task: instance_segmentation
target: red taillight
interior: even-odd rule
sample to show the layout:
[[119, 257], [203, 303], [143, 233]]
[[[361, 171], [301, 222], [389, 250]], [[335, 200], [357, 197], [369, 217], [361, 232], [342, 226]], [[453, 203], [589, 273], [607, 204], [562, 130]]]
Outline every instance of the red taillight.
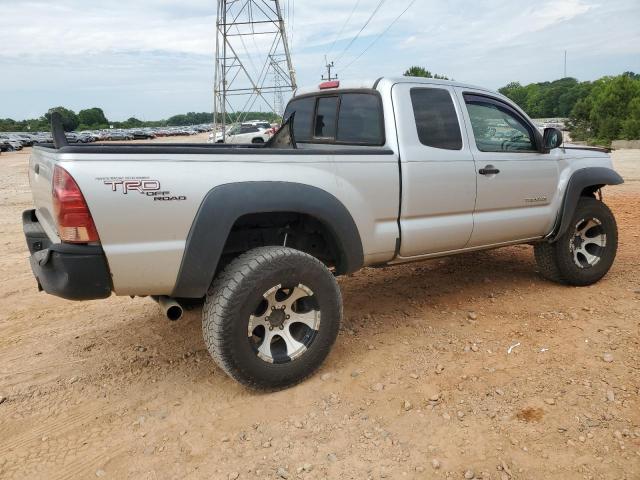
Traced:
[[338, 81], [327, 81], [320, 84], [319, 85], [319, 89], [323, 89], [338, 88], [340, 84], [340, 82]]
[[96, 228], [85, 200], [76, 182], [67, 171], [56, 165], [53, 175], [53, 186], [52, 191], [54, 212], [58, 227], [58, 233], [62, 242], [73, 243], [78, 243], [99, 242], [99, 237]]

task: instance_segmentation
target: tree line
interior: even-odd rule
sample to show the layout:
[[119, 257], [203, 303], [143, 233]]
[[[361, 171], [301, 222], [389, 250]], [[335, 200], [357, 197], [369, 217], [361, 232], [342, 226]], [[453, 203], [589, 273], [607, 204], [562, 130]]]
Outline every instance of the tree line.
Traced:
[[[597, 80], [581, 82], [570, 77], [548, 82], [542, 82], [522, 85], [518, 82], [511, 82], [498, 90], [516, 103], [533, 118], [568, 118], [567, 123], [572, 139], [607, 145], [616, 139], [640, 139], [640, 74], [626, 72], [620, 75], [603, 77]], [[61, 107], [54, 107], [39, 118], [27, 120], [0, 119], [0, 131], [49, 131], [51, 112], [57, 111], [61, 113], [65, 130], [94, 130], [111, 128], [127, 128], [181, 126], [210, 123], [213, 115], [207, 112], [192, 112], [173, 116], [165, 120], [145, 121], [132, 117], [123, 122], [109, 121], [101, 108], [94, 107], [77, 112]], [[262, 119], [276, 123], [280, 118], [273, 113], [249, 112], [244, 114], [228, 114], [228, 121], [233, 122], [245, 119]], [[405, 71], [404, 75], [430, 78], [447, 79], [445, 75], [435, 74], [423, 67], [414, 66]]]
[[[549, 82], [532, 83], [527, 85], [522, 85], [518, 82], [512, 82], [499, 89], [501, 93], [515, 102], [532, 118], [568, 118], [567, 124], [573, 140], [586, 141], [593, 144], [609, 145], [613, 139], [640, 139], [640, 75], [632, 72], [626, 72], [620, 75], [603, 77], [597, 80], [581, 82], [574, 78], [569, 77]], [[405, 76], [448, 79], [445, 75], [433, 74], [423, 67], [413, 66], [404, 73]]]
[[534, 83], [524, 86], [515, 81], [498, 90], [515, 102], [533, 118], [542, 118], [561, 117], [568, 118], [567, 124], [573, 140], [581, 140], [591, 143], [609, 145], [613, 139], [640, 139], [640, 75], [632, 72], [626, 72], [617, 76], [606, 76], [592, 82], [580, 82], [574, 78], [565, 78], [551, 82]]
[[[213, 118], [212, 113], [204, 112], [190, 112], [173, 116], [165, 120], [151, 121], [145, 121], [132, 117], [124, 121], [112, 121], [108, 120], [102, 109], [97, 107], [81, 110], [77, 113], [64, 107], [55, 107], [50, 109], [43, 115], [37, 119], [15, 120], [10, 118], [0, 119], [0, 132], [50, 131], [51, 114], [58, 111], [61, 115], [65, 131], [99, 130], [112, 128], [132, 128], [178, 126], [194, 125], [211, 123]], [[275, 122], [280, 120], [279, 116], [269, 112], [247, 112], [245, 113], [233, 113], [227, 114], [228, 122], [234, 122], [244, 119], [260, 119]]]

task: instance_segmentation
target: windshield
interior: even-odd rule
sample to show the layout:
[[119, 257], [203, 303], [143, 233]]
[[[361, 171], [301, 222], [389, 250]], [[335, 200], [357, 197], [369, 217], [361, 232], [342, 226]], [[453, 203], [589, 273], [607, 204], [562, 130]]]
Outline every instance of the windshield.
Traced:
[[226, 132], [230, 135], [236, 135], [240, 133], [240, 126], [238, 125], [234, 125]]

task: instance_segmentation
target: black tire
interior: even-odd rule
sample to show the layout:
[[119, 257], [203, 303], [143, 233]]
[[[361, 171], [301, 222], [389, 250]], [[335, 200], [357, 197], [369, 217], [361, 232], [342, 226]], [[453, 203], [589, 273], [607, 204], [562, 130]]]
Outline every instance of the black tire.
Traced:
[[[593, 284], [600, 280], [610, 269], [616, 256], [618, 240], [617, 226], [614, 215], [604, 203], [594, 198], [588, 197], [581, 197], [567, 231], [553, 243], [544, 242], [534, 245], [535, 258], [541, 275], [545, 278], [558, 283], [576, 286], [585, 286]], [[597, 224], [586, 231], [604, 238], [604, 246], [590, 245], [592, 253], [599, 257], [595, 264], [589, 264], [586, 257], [580, 254], [575, 255], [576, 243], [580, 241], [576, 234], [579, 227], [584, 228], [582, 221], [593, 219]]]
[[252, 143], [257, 144], [259, 144], [264, 143], [264, 139], [259, 137], [257, 137], [252, 139]]
[[[228, 375], [248, 387], [259, 390], [277, 390], [295, 385], [309, 376], [321, 365], [336, 340], [342, 315], [342, 302], [340, 290], [333, 275], [322, 262], [303, 252], [288, 247], [261, 247], [246, 252], [231, 262], [213, 282], [207, 294], [203, 310], [203, 331], [205, 343], [214, 360]], [[259, 336], [249, 335], [250, 316], [257, 315], [269, 319], [273, 309], [263, 306], [266, 312], [258, 313], [261, 304], [270, 305], [266, 295], [272, 290], [275, 299], [278, 292], [294, 292], [295, 286], [304, 286], [313, 293], [304, 300], [313, 303], [312, 312], [322, 312], [317, 314], [318, 322], [317, 331], [303, 324], [303, 329], [308, 329], [299, 340], [305, 344], [304, 352], [292, 360], [285, 355], [277, 358], [275, 352], [271, 363], [259, 356], [258, 348], [262, 348], [262, 343], [253, 343]], [[280, 337], [277, 326], [272, 334], [258, 326], [264, 333], [263, 340], [269, 334], [278, 341], [284, 339]], [[269, 343], [268, 351], [273, 352], [275, 343]], [[291, 332], [288, 326], [285, 332]], [[288, 344], [285, 349], [288, 354]]]

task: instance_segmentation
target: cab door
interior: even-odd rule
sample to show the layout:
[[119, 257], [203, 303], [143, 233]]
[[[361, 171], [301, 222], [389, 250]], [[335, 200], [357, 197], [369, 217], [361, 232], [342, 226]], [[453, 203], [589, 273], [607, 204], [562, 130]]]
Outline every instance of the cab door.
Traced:
[[517, 108], [497, 96], [490, 95], [486, 92], [456, 87], [456, 95], [463, 106], [464, 119], [469, 135], [469, 143], [475, 164], [477, 184], [477, 198], [473, 216], [474, 228], [468, 247], [478, 247], [543, 237], [548, 233], [555, 218], [553, 202], [556, 197], [559, 173], [558, 156], [538, 151], [540, 136], [535, 127]]
[[401, 242], [399, 256], [405, 258], [455, 250], [464, 248], [470, 239], [473, 228], [473, 215], [476, 197], [476, 175], [475, 166], [463, 125], [461, 106], [456, 98], [454, 88], [447, 85], [422, 83], [399, 83], [392, 87], [392, 96], [396, 117], [401, 166], [401, 208], [400, 212]]

